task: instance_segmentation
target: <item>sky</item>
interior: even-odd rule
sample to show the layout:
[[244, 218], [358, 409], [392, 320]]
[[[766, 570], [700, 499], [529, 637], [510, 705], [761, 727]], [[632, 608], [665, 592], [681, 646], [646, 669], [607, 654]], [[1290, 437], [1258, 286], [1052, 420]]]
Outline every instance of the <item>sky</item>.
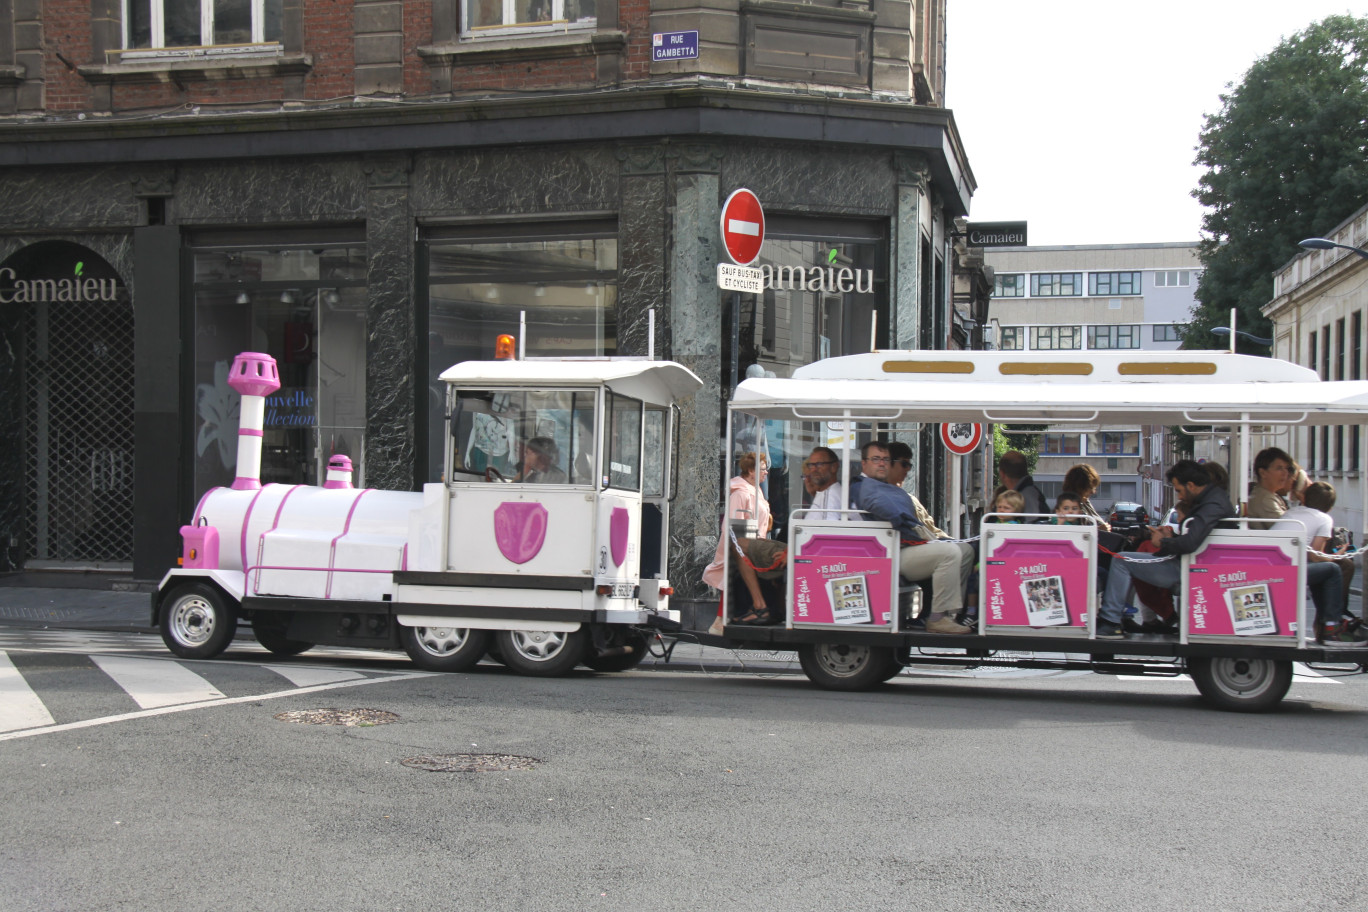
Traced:
[[1218, 113], [1227, 84], [1239, 84], [1248, 68], [1285, 38], [1334, 13], [1368, 16], [1368, 0], [1152, 0], [1140, 5], [1108, 0], [947, 0], [946, 104], [953, 112], [977, 186], [971, 205], [970, 221], [1027, 221], [1030, 245], [1113, 244], [1195, 241], [1200, 237], [1202, 206], [1190, 196], [1204, 170], [1192, 164], [1205, 115]]

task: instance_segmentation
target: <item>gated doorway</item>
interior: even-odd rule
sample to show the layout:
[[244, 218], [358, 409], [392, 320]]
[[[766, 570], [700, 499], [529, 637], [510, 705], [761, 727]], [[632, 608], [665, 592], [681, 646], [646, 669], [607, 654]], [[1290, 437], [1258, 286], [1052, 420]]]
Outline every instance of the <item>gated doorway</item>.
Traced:
[[45, 241], [22, 249], [0, 265], [0, 332], [5, 335], [4, 400], [0, 413], [7, 438], [23, 444], [4, 456], [5, 480], [0, 483], [0, 532], [6, 536], [5, 562], [31, 569], [89, 566], [131, 568], [133, 544], [134, 363], [133, 307], [128, 290], [112, 267], [86, 247], [62, 241]]

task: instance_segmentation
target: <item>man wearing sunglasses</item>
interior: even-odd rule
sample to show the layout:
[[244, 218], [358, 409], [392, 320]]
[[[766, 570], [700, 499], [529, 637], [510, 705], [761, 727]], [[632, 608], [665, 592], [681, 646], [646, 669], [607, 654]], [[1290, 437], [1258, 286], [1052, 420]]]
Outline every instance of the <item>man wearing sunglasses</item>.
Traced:
[[888, 443], [872, 441], [862, 446], [862, 480], [858, 486], [852, 483], [852, 505], [875, 519], [887, 521], [900, 533], [903, 545], [899, 558], [900, 576], [911, 581], [932, 580], [932, 610], [926, 624], [927, 633], [970, 634], [973, 628], [956, 622], [955, 618], [963, 607], [963, 594], [973, 563], [965, 560], [958, 545], [940, 540], [920, 522], [911, 497], [904, 489], [888, 482], [892, 466]]
[[817, 520], [840, 520], [847, 517], [840, 512], [844, 507], [843, 489], [840, 479], [840, 461], [833, 449], [823, 446], [818, 446], [813, 449], [808, 458], [806, 474], [814, 489], [813, 497], [807, 518]]

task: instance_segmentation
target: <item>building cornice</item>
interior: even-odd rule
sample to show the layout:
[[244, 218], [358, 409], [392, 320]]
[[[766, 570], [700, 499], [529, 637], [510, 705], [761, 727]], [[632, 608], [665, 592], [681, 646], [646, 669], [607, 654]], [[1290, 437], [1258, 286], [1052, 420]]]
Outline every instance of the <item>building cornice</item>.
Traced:
[[366, 101], [321, 108], [285, 107], [276, 110], [132, 118], [104, 115], [83, 120], [0, 123], [0, 167], [38, 167], [288, 156], [349, 155], [539, 143], [617, 142], [712, 137], [920, 151], [928, 157], [934, 183], [955, 215], [966, 213], [975, 186], [951, 110], [839, 94], [814, 96], [721, 85], [675, 85], [417, 102]]

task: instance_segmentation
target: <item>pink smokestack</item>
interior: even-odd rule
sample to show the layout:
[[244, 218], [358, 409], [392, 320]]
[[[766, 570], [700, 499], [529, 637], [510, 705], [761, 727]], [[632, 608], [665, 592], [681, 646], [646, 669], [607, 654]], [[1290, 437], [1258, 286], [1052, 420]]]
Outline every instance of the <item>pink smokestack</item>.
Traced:
[[351, 460], [346, 455], [332, 455], [328, 462], [326, 480], [323, 486], [326, 489], [348, 489], [353, 488], [352, 479], [352, 472], [353, 468]]
[[264, 353], [243, 352], [236, 357], [230, 369], [229, 385], [241, 394], [240, 421], [237, 466], [237, 475], [231, 487], [236, 490], [254, 490], [260, 488], [260, 473], [265, 397], [280, 388], [276, 359]]

